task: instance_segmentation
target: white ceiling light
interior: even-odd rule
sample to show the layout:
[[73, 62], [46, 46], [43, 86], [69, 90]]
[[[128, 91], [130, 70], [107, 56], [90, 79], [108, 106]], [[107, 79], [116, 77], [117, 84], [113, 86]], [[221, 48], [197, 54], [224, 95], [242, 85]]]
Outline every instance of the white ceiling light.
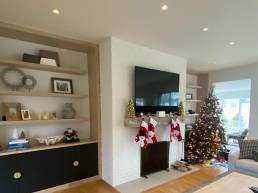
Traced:
[[201, 30], [204, 32], [210, 31], [209, 30], [209, 28], [206, 27]]
[[168, 9], [168, 5], [164, 4], [161, 6], [161, 10], [163, 11], [167, 11]]
[[57, 9], [53, 9], [52, 12], [53, 14], [58, 15], [60, 14], [60, 11]]
[[233, 46], [234, 44], [235, 46], [235, 42], [230, 42], [229, 45]]

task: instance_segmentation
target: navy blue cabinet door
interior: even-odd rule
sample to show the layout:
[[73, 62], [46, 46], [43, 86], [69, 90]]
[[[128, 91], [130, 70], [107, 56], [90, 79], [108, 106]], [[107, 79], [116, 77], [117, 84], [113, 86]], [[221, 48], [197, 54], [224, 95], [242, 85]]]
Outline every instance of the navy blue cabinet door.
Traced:
[[24, 174], [21, 181], [20, 188], [20, 193], [30, 193], [41, 190], [68, 183], [90, 177], [98, 175], [98, 144], [85, 144], [87, 145], [82, 145], [70, 147], [54, 149], [42, 151], [28, 153], [19, 155], [19, 166]]
[[40, 190], [45, 189], [56, 186], [62, 184], [62, 152], [66, 149], [65, 148], [61, 149], [57, 149], [42, 151], [27, 153], [18, 155], [19, 162], [19, 166], [23, 174], [21, 181], [20, 188], [20, 193], [29, 193]]
[[[88, 144], [62, 148], [31, 152], [9, 156], [0, 157], [0, 193], [30, 193], [68, 183], [90, 177], [98, 175], [98, 143], [93, 144]], [[18, 179], [14, 179], [14, 173], [18, 171], [21, 175]]]
[[20, 181], [20, 179], [14, 179], [14, 176], [15, 172], [20, 172], [21, 176], [22, 174], [21, 172], [17, 170], [17, 163], [15, 157], [16, 156], [1, 156], [0, 159], [0, 193], [18, 193], [18, 189]]
[[76, 160], [74, 161], [77, 161], [79, 165], [74, 167], [73, 172], [72, 179], [73, 181], [82, 179], [90, 177], [97, 176], [98, 174], [98, 145], [96, 142], [95, 144], [91, 144], [79, 146], [78, 147], [76, 150]]

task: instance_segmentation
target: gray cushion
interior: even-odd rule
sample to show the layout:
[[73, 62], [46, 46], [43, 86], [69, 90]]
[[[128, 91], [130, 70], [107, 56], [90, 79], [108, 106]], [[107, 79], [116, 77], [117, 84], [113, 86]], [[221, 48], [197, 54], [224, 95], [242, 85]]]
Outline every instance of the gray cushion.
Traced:
[[236, 168], [242, 170], [246, 170], [250, 172], [253, 172], [258, 173], [258, 162], [255, 161], [251, 159], [240, 159], [242, 160], [237, 160], [236, 163]]
[[239, 140], [240, 154], [240, 159], [251, 159], [255, 158], [253, 157], [253, 153], [254, 151], [258, 151], [258, 140]]
[[258, 162], [258, 151], [254, 151], [253, 153], [253, 157], [256, 162]]

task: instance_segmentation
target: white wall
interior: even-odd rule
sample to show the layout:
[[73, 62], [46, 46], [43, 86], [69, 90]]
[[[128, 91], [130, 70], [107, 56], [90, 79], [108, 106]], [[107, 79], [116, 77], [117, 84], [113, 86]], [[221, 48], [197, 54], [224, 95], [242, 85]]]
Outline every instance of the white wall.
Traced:
[[257, 116], [258, 112], [258, 102], [257, 98], [258, 94], [258, 75], [257, 77], [258, 69], [258, 65], [254, 64], [256, 65], [250, 65], [233, 68], [220, 70], [211, 72], [209, 74], [209, 82], [210, 86], [213, 83], [219, 82], [236, 80], [247, 79], [251, 79], [251, 84], [250, 111], [249, 132], [249, 138], [251, 138], [258, 139], [258, 120], [256, 116]]
[[113, 184], [113, 136], [112, 105], [113, 104], [112, 97], [112, 79], [111, 46], [111, 39], [108, 39], [100, 45], [100, 63], [101, 85], [101, 120], [102, 130], [101, 134], [102, 144], [102, 177], [103, 179], [111, 184]]
[[[124, 125], [124, 119], [126, 115], [126, 109], [129, 98], [133, 98], [134, 82], [134, 65], [155, 69], [178, 73], [180, 74], [180, 100], [184, 101], [185, 97], [186, 77], [186, 59], [167, 54], [141, 46], [137, 45], [114, 38], [111, 38], [102, 43], [100, 53], [107, 53], [106, 49], [110, 49], [112, 57], [109, 58], [109, 62], [101, 60], [103, 62], [101, 65], [101, 76], [102, 82], [101, 88], [110, 87], [106, 90], [102, 90], [102, 102], [108, 103], [107, 109], [102, 109], [102, 112], [109, 112], [107, 123], [102, 123], [103, 132], [107, 132], [111, 134], [113, 138], [112, 142], [106, 139], [103, 139], [103, 152], [106, 147], [108, 152], [111, 152], [113, 156], [112, 161], [112, 175], [107, 176], [104, 171], [103, 173], [104, 179], [113, 185], [117, 185], [126, 182], [139, 178], [140, 174], [140, 149], [134, 141], [135, 136], [137, 132], [137, 128], [126, 128]], [[174, 161], [181, 158], [177, 152], [183, 145], [174, 143], [171, 147], [170, 162]], [[169, 128], [158, 128], [158, 136], [160, 140], [169, 140]], [[104, 65], [108, 65], [110, 62], [111, 64], [112, 73], [105, 69]], [[112, 89], [109, 85], [111, 81], [102, 81], [107, 80], [107, 76], [112, 76]], [[109, 161], [103, 158], [103, 167], [110, 165], [104, 161]], [[102, 122], [104, 119], [106, 114], [102, 114]], [[111, 137], [104, 134], [102, 137]], [[104, 108], [106, 104], [102, 104], [102, 108]], [[110, 88], [112, 91], [110, 99]], [[109, 125], [111, 121], [113, 125]], [[104, 151], [102, 155], [106, 155]], [[103, 171], [107, 170], [103, 168]]]

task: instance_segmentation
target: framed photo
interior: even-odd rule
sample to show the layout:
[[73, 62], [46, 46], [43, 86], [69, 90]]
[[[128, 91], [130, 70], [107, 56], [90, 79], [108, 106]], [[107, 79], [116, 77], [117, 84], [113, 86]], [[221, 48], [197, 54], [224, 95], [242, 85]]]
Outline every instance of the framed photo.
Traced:
[[68, 79], [56, 78], [51, 78], [52, 85], [52, 89], [54, 93], [71, 94], [73, 94], [73, 90], [72, 79]]
[[186, 100], [192, 100], [193, 98], [193, 94], [191, 93], [186, 93]]
[[6, 121], [17, 121], [21, 120], [21, 104], [19, 103], [3, 103], [3, 108], [4, 114], [6, 118]]
[[22, 121], [23, 120], [31, 120], [31, 118], [30, 111], [27, 109], [23, 109], [25, 110], [21, 110]]

